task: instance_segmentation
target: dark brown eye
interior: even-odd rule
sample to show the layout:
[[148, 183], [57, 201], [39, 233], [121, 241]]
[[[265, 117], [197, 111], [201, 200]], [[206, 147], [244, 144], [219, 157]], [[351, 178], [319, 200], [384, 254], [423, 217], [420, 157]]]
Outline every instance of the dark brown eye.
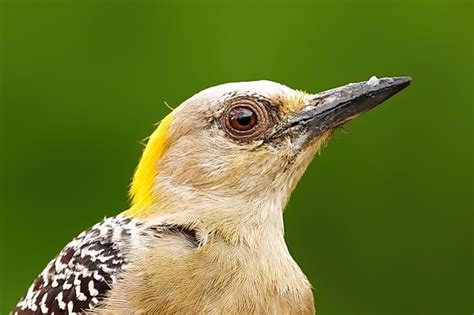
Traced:
[[257, 123], [257, 115], [252, 109], [245, 107], [234, 107], [229, 113], [228, 117], [229, 121], [229, 125], [233, 128], [239, 131], [247, 131], [253, 128]]
[[254, 100], [250, 98], [239, 98], [231, 101], [226, 110], [221, 117], [221, 125], [228, 135], [237, 140], [247, 141], [256, 139], [263, 135], [272, 125], [272, 121], [269, 114], [267, 106], [262, 103], [262, 102]]

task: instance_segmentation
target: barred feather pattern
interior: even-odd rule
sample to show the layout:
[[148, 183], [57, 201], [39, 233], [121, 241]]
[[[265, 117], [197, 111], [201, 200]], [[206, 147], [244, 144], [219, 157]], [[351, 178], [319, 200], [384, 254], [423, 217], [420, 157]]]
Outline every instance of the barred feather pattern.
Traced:
[[83, 232], [74, 239], [60, 252], [58, 256], [49, 263], [41, 274], [36, 279], [30, 287], [26, 294], [17, 305], [11, 314], [80, 314], [95, 307], [105, 296], [107, 292], [116, 281], [120, 271], [128, 265], [127, 254], [131, 247], [139, 246], [141, 236], [156, 233], [158, 228], [146, 228], [140, 221], [120, 215], [109, 218], [105, 219], [88, 230]]

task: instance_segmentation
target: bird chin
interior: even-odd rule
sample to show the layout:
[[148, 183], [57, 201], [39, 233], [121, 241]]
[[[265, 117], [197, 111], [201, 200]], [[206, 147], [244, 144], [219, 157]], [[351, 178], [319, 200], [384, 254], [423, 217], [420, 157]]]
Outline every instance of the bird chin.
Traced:
[[293, 150], [296, 155], [306, 155], [312, 159], [314, 155], [322, 149], [329, 140], [334, 132], [337, 128], [327, 130], [320, 134], [316, 136], [310, 131], [306, 131], [301, 134], [294, 142], [293, 146]]

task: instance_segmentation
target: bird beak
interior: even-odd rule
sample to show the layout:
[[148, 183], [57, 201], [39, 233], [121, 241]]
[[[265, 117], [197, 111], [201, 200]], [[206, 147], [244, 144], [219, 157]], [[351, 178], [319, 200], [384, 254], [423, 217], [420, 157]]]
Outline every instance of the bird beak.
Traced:
[[377, 78], [373, 77], [367, 81], [348, 84], [344, 86], [318, 93], [311, 97], [302, 111], [290, 119], [286, 127], [293, 130], [302, 128], [305, 130], [303, 138], [306, 142], [317, 137], [326, 131], [334, 129], [341, 126], [345, 123], [376, 106], [389, 98], [409, 85], [411, 81], [410, 77]]

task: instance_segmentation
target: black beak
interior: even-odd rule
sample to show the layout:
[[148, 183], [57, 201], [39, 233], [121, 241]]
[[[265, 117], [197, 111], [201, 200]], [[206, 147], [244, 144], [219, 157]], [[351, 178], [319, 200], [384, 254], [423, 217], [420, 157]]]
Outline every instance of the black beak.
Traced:
[[316, 94], [305, 107], [303, 112], [292, 118], [289, 122], [290, 127], [305, 127], [308, 133], [306, 138], [313, 138], [328, 130], [336, 128], [359, 115], [375, 107], [409, 85], [411, 81], [410, 77], [377, 78], [373, 77], [365, 82], [353, 83], [337, 88], [329, 90]]

